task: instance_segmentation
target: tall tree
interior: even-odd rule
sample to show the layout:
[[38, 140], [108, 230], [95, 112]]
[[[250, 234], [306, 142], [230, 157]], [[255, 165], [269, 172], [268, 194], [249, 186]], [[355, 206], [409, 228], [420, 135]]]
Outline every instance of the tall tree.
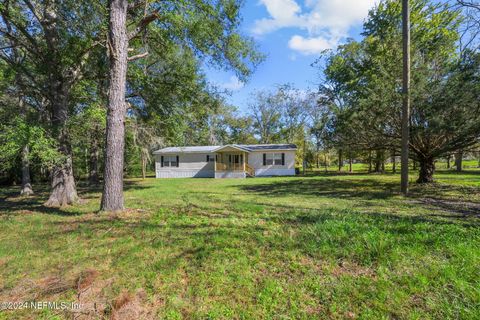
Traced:
[[97, 46], [102, 33], [98, 18], [101, 13], [95, 3], [80, 3], [73, 1], [39, 1], [35, 0], [13, 1], [7, 1], [0, 3], [0, 41], [10, 43], [23, 53], [24, 57], [22, 64], [16, 62], [9, 47], [3, 47], [0, 53], [0, 58], [10, 64], [28, 80], [27, 85], [34, 89], [37, 94], [45, 97], [45, 103], [37, 110], [45, 114], [38, 118], [48, 119], [52, 135], [56, 138], [58, 150], [62, 156], [51, 171], [52, 177], [52, 191], [46, 206], [60, 206], [73, 203], [78, 199], [73, 173], [72, 152], [67, 125], [72, 107], [71, 94], [72, 89], [82, 77], [84, 68], [87, 63], [90, 54]]
[[260, 143], [267, 144], [278, 142], [280, 138], [281, 118], [280, 106], [281, 102], [281, 97], [276, 93], [265, 91], [259, 91], [254, 94], [254, 98], [250, 105], [250, 114], [253, 120], [253, 127]]
[[[130, 3], [120, 0], [109, 0], [110, 13], [109, 26], [110, 77], [109, 105], [107, 119], [106, 153], [105, 160], [105, 181], [102, 199], [101, 210], [110, 211], [123, 209], [123, 172], [125, 101], [125, 92], [127, 65], [127, 53], [130, 43], [132, 50], [140, 52], [129, 58], [131, 60], [148, 56], [147, 47], [154, 46], [167, 49], [168, 45], [179, 44], [186, 50], [192, 51], [199, 57], [210, 57], [214, 65], [235, 70], [241, 79], [245, 79], [250, 73], [252, 68], [263, 58], [255, 51], [252, 40], [242, 38], [238, 32], [238, 28], [240, 21], [239, 10], [241, 5], [241, 1], [221, 0], [202, 1], [198, 0], [168, 1], [154, 1], [150, 2], [136, 1]], [[127, 32], [127, 20], [134, 28]]]
[[[459, 28], [461, 21], [461, 12], [454, 8], [425, 0], [413, 0], [411, 4], [412, 46], [412, 67], [410, 134], [410, 158], [419, 163], [420, 169], [417, 181], [421, 183], [432, 182], [435, 159], [457, 150], [467, 148], [478, 141], [480, 129], [479, 89], [479, 52], [468, 50], [462, 53], [458, 52]], [[360, 42], [352, 42], [340, 47], [332, 59], [328, 61], [326, 71], [327, 78], [345, 97], [351, 116], [343, 119], [337, 117], [337, 124], [344, 126], [350, 126], [356, 134], [356, 138], [370, 136], [374, 139], [385, 140], [382, 144], [384, 149], [399, 148], [401, 140], [401, 119], [402, 100], [401, 89], [402, 69], [397, 62], [402, 55], [401, 38], [401, 5], [397, 2], [388, 0], [381, 3], [371, 12], [364, 26], [364, 39]]]
[[109, 38], [108, 43], [110, 62], [109, 85], [107, 117], [104, 180], [104, 185], [101, 203], [101, 209], [105, 211], [111, 211], [122, 210], [124, 205], [123, 190], [124, 153], [125, 133], [125, 124], [126, 104], [125, 99], [128, 49], [127, 28], [127, 18], [128, 0], [109, 0]]
[[410, 126], [409, 128], [410, 116], [410, 9], [409, 0], [402, 0], [402, 28], [403, 50], [403, 77], [402, 92], [403, 96], [402, 103], [402, 124], [401, 137], [401, 191], [404, 195], [408, 194], [408, 178], [409, 144], [409, 134]]

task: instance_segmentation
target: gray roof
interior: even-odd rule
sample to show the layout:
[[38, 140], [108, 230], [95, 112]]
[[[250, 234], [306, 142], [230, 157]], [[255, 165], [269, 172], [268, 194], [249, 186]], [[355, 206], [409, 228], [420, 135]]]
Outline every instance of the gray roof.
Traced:
[[[153, 152], [154, 154], [171, 153], [210, 153], [223, 146], [187, 146], [185, 147], [169, 147], [158, 150]], [[296, 150], [297, 148], [295, 144], [267, 144], [245, 145], [238, 145], [232, 144], [231, 146], [235, 147], [239, 147], [246, 150], [251, 151], [267, 151], [272, 150], [270, 151], [279, 150]]]
[[165, 153], [207, 153], [212, 152], [216, 149], [220, 147], [218, 146], [186, 146], [184, 147], [169, 147], [158, 150], [153, 152], [154, 154]]
[[275, 150], [296, 150], [297, 146], [294, 144], [257, 144], [255, 145], [238, 145], [241, 147], [248, 149], [252, 151]]

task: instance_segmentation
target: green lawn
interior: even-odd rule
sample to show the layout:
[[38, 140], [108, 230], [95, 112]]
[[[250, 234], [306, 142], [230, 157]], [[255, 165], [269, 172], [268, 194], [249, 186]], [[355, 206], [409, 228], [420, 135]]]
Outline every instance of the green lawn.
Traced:
[[[398, 194], [399, 175], [351, 174], [282, 178], [224, 179], [128, 180], [126, 186], [126, 211], [120, 214], [97, 214], [100, 191], [81, 188], [82, 204], [59, 210], [41, 207], [48, 194], [41, 192], [29, 199], [16, 197], [17, 188], [0, 189], [0, 301], [74, 301], [82, 303], [87, 318], [115, 315], [119, 319], [133, 319], [141, 316], [166, 319], [299, 319], [323, 318], [340, 319], [480, 319], [480, 171], [460, 174], [445, 172], [435, 174], [438, 182], [432, 186], [412, 186], [411, 197], [405, 199]], [[39, 311], [23, 310], [0, 312], [0, 319], [31, 318], [60, 319], [73, 317], [70, 312], [43, 309]], [[95, 300], [99, 311], [94, 315], [92, 304]]]

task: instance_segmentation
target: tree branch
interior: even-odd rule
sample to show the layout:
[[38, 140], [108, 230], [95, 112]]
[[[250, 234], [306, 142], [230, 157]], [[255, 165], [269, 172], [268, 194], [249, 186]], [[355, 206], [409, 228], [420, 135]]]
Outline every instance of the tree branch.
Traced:
[[143, 52], [145, 53], [141, 53], [127, 58], [127, 61], [132, 61], [143, 58], [149, 55], [149, 53], [147, 52]]

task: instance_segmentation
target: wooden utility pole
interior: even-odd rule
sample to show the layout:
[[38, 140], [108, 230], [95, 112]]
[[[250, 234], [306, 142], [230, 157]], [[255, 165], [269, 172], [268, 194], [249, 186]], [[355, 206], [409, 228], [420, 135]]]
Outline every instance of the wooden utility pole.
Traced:
[[409, 144], [409, 130], [410, 108], [410, 17], [409, 0], [402, 0], [402, 18], [403, 40], [403, 93], [402, 116], [402, 127], [401, 134], [402, 132], [401, 145], [401, 191], [404, 195], [408, 195], [408, 176]]
[[304, 135], [303, 146], [303, 163], [302, 161], [303, 167], [303, 175], [305, 175], [306, 171], [306, 163], [307, 165], [306, 160], [306, 139]]

